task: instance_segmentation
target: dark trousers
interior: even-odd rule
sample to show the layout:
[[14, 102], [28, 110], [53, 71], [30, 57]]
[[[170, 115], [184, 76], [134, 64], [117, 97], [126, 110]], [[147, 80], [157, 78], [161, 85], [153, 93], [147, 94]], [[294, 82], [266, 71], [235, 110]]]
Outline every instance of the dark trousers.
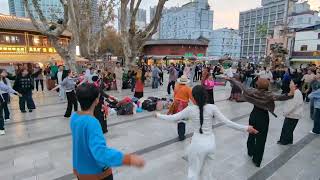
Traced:
[[136, 81], [135, 78], [131, 78], [131, 92], [134, 92], [135, 86]]
[[153, 79], [152, 82], [152, 87], [153, 89], [157, 89], [159, 84], [159, 79], [160, 78], [156, 77], [151, 78]]
[[4, 130], [4, 124], [3, 111], [3, 103], [0, 102], [0, 130]]
[[37, 79], [39, 80], [35, 80], [36, 84], [36, 90], [38, 91], [39, 87], [39, 83], [40, 81], [41, 88], [43, 92], [44, 90], [43, 80], [41, 79]]
[[9, 104], [10, 97], [8, 93], [4, 93], [6, 94], [2, 94], [4, 100], [3, 105], [4, 119], [10, 119], [10, 112], [8, 106], [8, 102]]
[[214, 103], [214, 98], [213, 89], [209, 89], [207, 90], [208, 96], [208, 103], [210, 104], [214, 104], [215, 102]]
[[196, 70], [193, 78], [193, 82], [198, 81], [198, 72]]
[[170, 81], [167, 87], [167, 92], [170, 96], [171, 92], [171, 86], [174, 91], [175, 85], [175, 81], [171, 81], [171, 83]]
[[320, 109], [318, 108], [314, 108], [313, 121], [314, 119], [314, 126], [312, 131], [317, 134], [320, 134]]
[[27, 108], [30, 110], [35, 109], [35, 105], [32, 97], [32, 91], [28, 91], [30, 92], [22, 93], [22, 97], [19, 97], [19, 106], [21, 111], [25, 111], [25, 104], [27, 104]]
[[284, 145], [291, 144], [293, 143], [293, 133], [296, 126], [298, 122], [298, 119], [286, 118], [285, 118], [282, 129], [280, 139], [280, 143]]
[[260, 166], [263, 156], [268, 132], [269, 124], [269, 116], [268, 111], [260, 109], [261, 108], [254, 107], [253, 111], [251, 112], [249, 121], [249, 125], [253, 126], [255, 129], [259, 131], [259, 133], [257, 134], [250, 134], [248, 138], [247, 143], [248, 154], [249, 156], [253, 156], [253, 162]]
[[159, 82], [162, 87], [163, 83], [163, 73], [160, 73], [159, 77], [160, 76]]
[[95, 107], [94, 114], [95, 118], [98, 119], [99, 122], [101, 126], [103, 133], [104, 133], [108, 132], [107, 127], [107, 121], [105, 120], [104, 113], [102, 111], [102, 107], [103, 99], [101, 103], [100, 101], [99, 104]]
[[70, 117], [72, 112], [72, 106], [74, 107], [74, 111], [77, 111], [78, 109], [78, 105], [76, 96], [74, 91], [70, 91], [72, 92], [66, 92], [67, 100], [67, 107], [64, 117]]

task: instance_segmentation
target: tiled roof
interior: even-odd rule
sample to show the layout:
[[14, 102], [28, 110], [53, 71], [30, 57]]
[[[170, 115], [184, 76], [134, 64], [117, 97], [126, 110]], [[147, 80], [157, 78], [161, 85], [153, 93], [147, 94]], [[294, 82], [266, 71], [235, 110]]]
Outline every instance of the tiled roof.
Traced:
[[[31, 20], [32, 19], [12, 16], [8, 15], [0, 14], [0, 29], [14, 30], [27, 31], [34, 32], [38, 32], [40, 33], [34, 26]], [[70, 32], [67, 32], [67, 31], [62, 34], [66, 36], [71, 36]]]

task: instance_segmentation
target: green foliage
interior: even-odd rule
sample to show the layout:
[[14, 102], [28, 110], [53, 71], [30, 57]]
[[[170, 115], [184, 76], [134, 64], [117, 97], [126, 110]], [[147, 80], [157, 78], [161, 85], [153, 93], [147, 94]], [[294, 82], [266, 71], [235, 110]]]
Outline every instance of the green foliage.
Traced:
[[268, 28], [266, 24], [260, 24], [258, 25], [257, 26], [257, 34], [262, 37], [265, 37], [266, 36], [268, 32]]

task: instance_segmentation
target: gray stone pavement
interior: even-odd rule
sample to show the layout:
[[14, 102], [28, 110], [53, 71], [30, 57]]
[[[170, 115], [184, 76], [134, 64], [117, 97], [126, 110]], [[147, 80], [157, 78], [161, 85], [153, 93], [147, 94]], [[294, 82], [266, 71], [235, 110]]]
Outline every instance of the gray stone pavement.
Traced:
[[[21, 114], [18, 109], [17, 101], [14, 97], [11, 105], [12, 121], [6, 123], [6, 136], [0, 136], [0, 180], [43, 180], [72, 180], [71, 145], [71, 139], [68, 119], [63, 118], [63, 114], [66, 108], [66, 104], [60, 101], [55, 92], [47, 92], [43, 93], [35, 93], [34, 98], [38, 107], [33, 113]], [[247, 134], [229, 129], [219, 122], [214, 128], [216, 137], [217, 149], [215, 158], [216, 163], [212, 169], [215, 174], [215, 178], [219, 180], [269, 179], [274, 180], [286, 179], [309, 180], [319, 180], [320, 174], [320, 138], [308, 133], [312, 126], [312, 122], [308, 116], [309, 108], [306, 104], [304, 118], [300, 120], [294, 134], [294, 145], [288, 146], [280, 146], [275, 143], [279, 137], [283, 121], [281, 114], [282, 108], [281, 103], [277, 103], [277, 113], [280, 117], [276, 118], [271, 116], [270, 127], [262, 168], [255, 168], [246, 154], [246, 142]], [[183, 142], [177, 142], [176, 123], [159, 120], [153, 117], [153, 113], [144, 112], [130, 116], [113, 116], [109, 118], [109, 132], [106, 136], [109, 146], [114, 147], [126, 152], [135, 152], [142, 155], [146, 160], [146, 168], [138, 169], [123, 167], [114, 169], [115, 179], [124, 180], [186, 180], [187, 164], [183, 157], [185, 148], [190, 142], [190, 138]], [[241, 124], [247, 124], [252, 105], [245, 103], [238, 103], [226, 101], [231, 89], [224, 87], [216, 87], [215, 92], [215, 97], [218, 106], [227, 117]], [[166, 96], [165, 86], [157, 90], [146, 88], [144, 96]], [[113, 92], [110, 94], [120, 97], [134, 94], [126, 90], [120, 94]], [[190, 137], [190, 127], [187, 132]]]

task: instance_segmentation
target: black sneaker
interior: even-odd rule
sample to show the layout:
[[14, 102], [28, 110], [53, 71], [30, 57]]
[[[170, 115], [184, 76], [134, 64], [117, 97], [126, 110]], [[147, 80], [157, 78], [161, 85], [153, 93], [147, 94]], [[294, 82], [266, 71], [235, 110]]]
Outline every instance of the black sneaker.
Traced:
[[26, 113], [28, 111], [22, 110], [21, 113]]
[[29, 112], [32, 112], [34, 110], [30, 109]]

